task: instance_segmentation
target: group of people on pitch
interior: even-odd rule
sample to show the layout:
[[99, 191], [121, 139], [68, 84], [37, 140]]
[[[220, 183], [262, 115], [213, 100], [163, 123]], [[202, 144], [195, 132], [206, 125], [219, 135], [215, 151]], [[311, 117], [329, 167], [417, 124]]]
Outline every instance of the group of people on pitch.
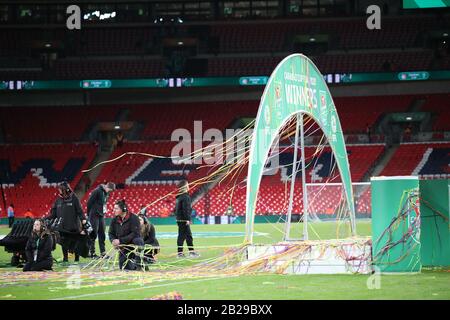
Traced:
[[[25, 247], [27, 262], [22, 271], [36, 271], [51, 270], [53, 263], [52, 253], [57, 243], [61, 244], [63, 255], [63, 264], [68, 262], [69, 253], [74, 253], [76, 262], [81, 257], [99, 258], [95, 252], [95, 242], [98, 237], [101, 258], [107, 255], [105, 247], [106, 229], [104, 217], [106, 210], [106, 206], [110, 193], [115, 190], [115, 184], [111, 182], [99, 185], [90, 195], [87, 204], [88, 220], [84, 214], [79, 200], [66, 181], [58, 185], [58, 196], [47, 217], [35, 220], [32, 233]], [[135, 214], [130, 212], [124, 199], [115, 202], [114, 209], [114, 217], [110, 224], [108, 233], [112, 246], [119, 252], [119, 268], [126, 270], [139, 270], [144, 266], [155, 262], [159, 249], [159, 243], [156, 237], [155, 228], [144, 214]], [[186, 240], [190, 257], [199, 257], [194, 250], [192, 233], [190, 227], [192, 209], [188, 182], [184, 180], [178, 184], [178, 193], [176, 199], [175, 211], [178, 228], [177, 244], [178, 248], [178, 257], [184, 257], [183, 246]]]

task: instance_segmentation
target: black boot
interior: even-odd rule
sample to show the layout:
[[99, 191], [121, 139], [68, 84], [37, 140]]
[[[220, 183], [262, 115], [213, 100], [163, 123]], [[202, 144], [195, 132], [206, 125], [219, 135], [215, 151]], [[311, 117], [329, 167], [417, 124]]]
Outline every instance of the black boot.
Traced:
[[68, 262], [68, 250], [64, 248], [62, 249], [63, 253], [63, 262]]

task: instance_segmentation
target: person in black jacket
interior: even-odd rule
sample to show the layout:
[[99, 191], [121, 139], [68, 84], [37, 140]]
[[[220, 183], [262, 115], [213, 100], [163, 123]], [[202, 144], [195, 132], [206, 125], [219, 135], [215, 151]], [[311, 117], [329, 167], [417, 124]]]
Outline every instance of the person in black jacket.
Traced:
[[149, 245], [153, 247], [152, 249], [146, 250], [144, 258], [147, 262], [152, 263], [156, 260], [155, 257], [159, 252], [159, 243], [156, 237], [156, 233], [154, 225], [150, 223], [147, 218], [144, 214], [139, 214], [140, 228], [140, 233], [145, 245]]
[[87, 210], [89, 218], [90, 223], [93, 229], [92, 236], [91, 235], [92, 240], [90, 248], [90, 254], [92, 258], [98, 257], [95, 252], [95, 241], [98, 235], [98, 237], [101, 257], [105, 255], [105, 226], [104, 215], [106, 212], [106, 205], [108, 198], [109, 194], [115, 189], [115, 184], [111, 182], [106, 183], [108, 184], [101, 184], [91, 193], [87, 203]]
[[87, 222], [78, 197], [75, 195], [67, 182], [63, 182], [58, 185], [59, 194], [50, 211], [50, 215], [46, 218], [49, 220], [53, 220], [56, 218], [61, 218], [61, 221], [57, 228], [60, 236], [60, 243], [62, 247], [63, 255], [63, 262], [68, 262], [68, 253], [70, 252], [75, 253], [75, 262], [79, 261], [80, 253], [84, 256], [87, 257], [87, 252], [80, 252], [83, 245], [86, 247], [88, 246], [87, 241], [88, 241], [86, 233], [83, 229], [83, 225]]
[[191, 199], [189, 193], [189, 186], [187, 180], [182, 180], [178, 185], [179, 190], [176, 199], [175, 213], [178, 227], [178, 236], [177, 240], [178, 252], [178, 257], [184, 257], [183, 248], [184, 242], [185, 240], [188, 246], [189, 254], [192, 257], [196, 257], [200, 256], [194, 251], [193, 239], [192, 234], [190, 227], [191, 221], [192, 206], [191, 208]]
[[138, 251], [143, 249], [144, 243], [140, 233], [140, 225], [139, 218], [134, 214], [128, 211], [128, 209], [125, 200], [120, 200], [115, 203], [114, 210], [115, 217], [112, 220], [109, 229], [109, 238], [114, 248], [119, 249], [119, 265], [120, 269], [131, 270], [138, 270], [140, 266], [140, 257], [131, 253], [135, 246], [139, 246]]
[[35, 271], [52, 270], [53, 258], [51, 253], [53, 246], [53, 241], [51, 236], [48, 232], [46, 228], [43, 220], [35, 220], [32, 233], [25, 247], [25, 251], [27, 262], [24, 266], [23, 271]]

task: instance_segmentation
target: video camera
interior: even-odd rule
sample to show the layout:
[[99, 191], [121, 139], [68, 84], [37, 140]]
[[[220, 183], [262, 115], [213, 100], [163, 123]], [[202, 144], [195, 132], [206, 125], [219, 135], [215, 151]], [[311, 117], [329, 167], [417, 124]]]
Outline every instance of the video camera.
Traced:
[[87, 220], [85, 224], [83, 226], [83, 230], [87, 233], [85, 234], [89, 235], [93, 232], [93, 228], [90, 222]]

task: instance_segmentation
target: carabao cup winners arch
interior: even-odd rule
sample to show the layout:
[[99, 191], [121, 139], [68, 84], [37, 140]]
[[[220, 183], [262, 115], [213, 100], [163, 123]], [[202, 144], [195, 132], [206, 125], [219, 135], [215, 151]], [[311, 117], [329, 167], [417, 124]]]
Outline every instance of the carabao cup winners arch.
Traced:
[[[335, 106], [331, 95], [321, 73], [310, 59], [301, 54], [292, 54], [281, 61], [275, 69], [269, 79], [262, 96], [259, 107], [250, 148], [246, 200], [246, 242], [251, 244], [253, 240], [254, 220], [258, 192], [265, 164], [269, 155], [269, 151], [284, 124], [293, 116], [297, 116], [297, 124], [296, 145], [294, 159], [295, 164], [298, 144], [299, 124], [301, 129], [300, 136], [303, 142], [303, 115], [308, 115], [319, 125], [328, 141], [334, 155], [340, 174], [350, 215], [352, 235], [356, 235], [355, 212], [351, 178], [349, 164], [342, 130]], [[305, 175], [303, 170], [302, 179], [305, 188]], [[304, 170], [304, 158], [302, 153], [303, 166]], [[293, 178], [295, 171], [293, 166]], [[291, 187], [291, 196], [293, 191]]]

